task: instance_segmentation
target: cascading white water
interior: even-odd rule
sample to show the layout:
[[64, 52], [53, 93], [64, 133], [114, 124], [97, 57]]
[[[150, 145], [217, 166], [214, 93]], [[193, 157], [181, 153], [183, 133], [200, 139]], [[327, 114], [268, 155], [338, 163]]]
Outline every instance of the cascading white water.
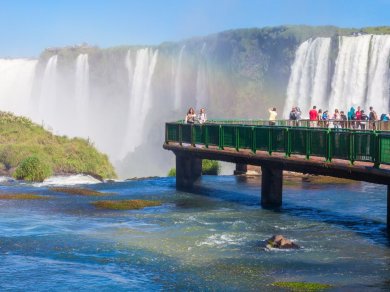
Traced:
[[136, 53], [135, 65], [130, 96], [130, 100], [128, 113], [127, 130], [125, 141], [123, 145], [127, 152], [131, 152], [142, 143], [143, 134], [144, 134], [145, 121], [152, 104], [151, 96], [152, 98], [151, 85], [152, 79], [158, 56], [158, 50], [153, 50], [148, 48], [138, 49]]
[[362, 35], [358, 36], [347, 36], [339, 37], [339, 46], [333, 76], [331, 76], [331, 86], [329, 91], [329, 76], [330, 38], [318, 38], [313, 41], [309, 40], [302, 43], [297, 50], [295, 60], [292, 67], [284, 110], [284, 116], [287, 117], [293, 105], [300, 106], [306, 116], [310, 105], [316, 105], [333, 113], [334, 109], [348, 111], [351, 106], [360, 106], [368, 112], [369, 106], [374, 106], [378, 113], [389, 111], [390, 93], [389, 94], [390, 80], [389, 60], [390, 56], [390, 35]]
[[78, 124], [73, 133], [74, 135], [78, 135], [84, 137], [88, 137], [88, 125], [89, 99], [89, 71], [88, 54], [81, 54], [76, 58], [75, 81], [75, 102], [77, 114], [77, 119]]
[[179, 110], [181, 106], [182, 92], [182, 62], [184, 51], [186, 46], [184, 45], [183, 45], [180, 50], [180, 51], [175, 72], [174, 92], [174, 108], [175, 110]]
[[209, 96], [208, 98], [207, 81], [207, 64], [205, 59], [205, 55], [206, 43], [203, 43], [201, 51], [201, 59], [198, 65], [197, 77], [196, 84], [196, 102], [195, 106], [196, 110], [207, 107]]
[[38, 106], [38, 113], [32, 115], [37, 122], [41, 121], [45, 126], [55, 127], [56, 116], [56, 112], [53, 110], [57, 108], [57, 65], [58, 55], [53, 55], [55, 56], [50, 57], [46, 65], [43, 75], [41, 89]]
[[37, 60], [21, 59], [0, 59], [0, 110], [13, 112], [19, 115], [28, 115], [30, 112], [30, 103], [31, 93], [37, 62]]
[[347, 110], [352, 106], [356, 107], [359, 105], [363, 106], [365, 102], [367, 86], [368, 70], [369, 54], [371, 35], [363, 35], [365, 36], [353, 37], [340, 37], [339, 53], [336, 62], [335, 71], [332, 82], [332, 92], [329, 104], [329, 109], [332, 113], [335, 108]]
[[313, 103], [318, 106], [323, 106], [325, 105], [324, 101], [327, 95], [329, 68], [329, 59], [331, 38], [317, 38], [313, 40], [310, 39], [301, 44], [297, 50], [295, 60], [293, 64], [287, 91], [287, 97], [284, 109], [284, 117], [288, 117], [290, 111], [293, 106], [299, 106], [305, 115], [308, 111], [309, 107], [311, 107]]
[[390, 112], [389, 106], [390, 88], [390, 36], [388, 35], [383, 36], [379, 36], [375, 35], [372, 39], [371, 46], [371, 53], [369, 71], [369, 79], [368, 86], [367, 99], [365, 107], [367, 109], [372, 105], [377, 112], [387, 113], [385, 111]]

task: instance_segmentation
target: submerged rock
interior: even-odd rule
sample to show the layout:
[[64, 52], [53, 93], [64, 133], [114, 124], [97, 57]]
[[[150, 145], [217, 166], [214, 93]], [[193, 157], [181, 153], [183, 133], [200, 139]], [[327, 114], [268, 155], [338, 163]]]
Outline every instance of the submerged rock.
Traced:
[[267, 242], [266, 247], [266, 248], [271, 249], [271, 248], [288, 249], [295, 249], [299, 248], [299, 246], [290, 240], [281, 235], [274, 235], [265, 242]]

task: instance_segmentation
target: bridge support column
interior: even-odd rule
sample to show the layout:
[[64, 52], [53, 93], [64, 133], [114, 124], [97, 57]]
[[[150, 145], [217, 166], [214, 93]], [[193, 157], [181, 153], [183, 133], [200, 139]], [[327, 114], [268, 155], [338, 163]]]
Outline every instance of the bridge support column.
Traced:
[[234, 175], [242, 175], [247, 173], [247, 164], [241, 164], [237, 163], [236, 166], [236, 168], [234, 172]]
[[267, 166], [261, 166], [262, 174], [261, 197], [261, 205], [266, 208], [279, 207], [282, 205], [283, 168], [275, 168]]
[[189, 155], [184, 155], [176, 154], [176, 188], [180, 190], [185, 190], [192, 189], [196, 181], [200, 178], [202, 171], [202, 159], [196, 158]]

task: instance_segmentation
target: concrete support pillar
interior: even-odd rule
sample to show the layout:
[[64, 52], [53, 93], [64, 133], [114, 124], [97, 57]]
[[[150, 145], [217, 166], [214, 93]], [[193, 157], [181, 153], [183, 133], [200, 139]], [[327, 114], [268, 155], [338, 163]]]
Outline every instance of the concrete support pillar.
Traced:
[[387, 188], [387, 232], [390, 233], [390, 185], [388, 185]]
[[265, 166], [261, 166], [262, 174], [261, 198], [261, 205], [266, 208], [279, 207], [282, 205], [283, 168], [277, 168]]
[[193, 188], [194, 184], [200, 177], [202, 173], [202, 159], [192, 157], [191, 155], [184, 155], [176, 154], [176, 188], [180, 190], [188, 190]]
[[234, 172], [234, 175], [241, 175], [246, 174], [247, 170], [247, 164], [241, 164], [237, 163], [236, 166], [236, 168]]

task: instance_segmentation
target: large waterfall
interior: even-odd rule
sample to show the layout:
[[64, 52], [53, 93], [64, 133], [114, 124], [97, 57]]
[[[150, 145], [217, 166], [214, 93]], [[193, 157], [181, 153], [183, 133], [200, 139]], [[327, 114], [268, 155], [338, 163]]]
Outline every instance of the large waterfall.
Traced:
[[5, 111], [10, 111], [20, 115], [30, 115], [30, 100], [37, 60], [21, 59], [0, 59], [0, 110]]
[[75, 100], [74, 102], [76, 106], [76, 119], [78, 123], [76, 129], [79, 129], [74, 133], [78, 133], [78, 135], [84, 137], [88, 137], [88, 125], [89, 115], [88, 117], [89, 109], [89, 73], [88, 54], [80, 54], [77, 58], [76, 62], [75, 79]]
[[378, 113], [388, 112], [390, 99], [389, 91], [390, 79], [389, 59], [390, 55], [390, 36], [368, 35], [344, 36], [338, 38], [338, 47], [335, 52], [336, 58], [332, 65], [331, 57], [332, 51], [330, 38], [318, 38], [306, 41], [298, 47], [293, 65], [287, 91], [287, 97], [284, 109], [284, 117], [287, 117], [292, 106], [299, 106], [303, 112], [305, 118], [310, 108], [315, 104], [318, 108], [327, 109], [332, 113], [336, 108], [347, 112], [351, 106], [360, 106], [367, 111], [370, 106], [374, 107]]
[[125, 140], [123, 144], [124, 150], [132, 152], [138, 146], [141, 144], [144, 133], [145, 120], [148, 114], [152, 104], [151, 83], [157, 60], [158, 54], [158, 50], [153, 51], [153, 49], [145, 48], [137, 51], [136, 54], [135, 65], [134, 69], [128, 67], [129, 71], [129, 75], [133, 73], [133, 79], [131, 83], [129, 110], [128, 111], [128, 119], [126, 125], [127, 128]]

